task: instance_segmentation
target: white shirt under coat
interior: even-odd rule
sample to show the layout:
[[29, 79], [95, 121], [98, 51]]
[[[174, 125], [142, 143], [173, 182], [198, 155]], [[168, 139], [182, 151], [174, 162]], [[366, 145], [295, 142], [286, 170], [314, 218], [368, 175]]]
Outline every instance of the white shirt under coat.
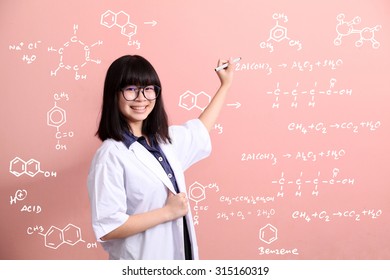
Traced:
[[[100, 238], [125, 223], [130, 215], [149, 211], [163, 207], [166, 203], [168, 191], [176, 193], [171, 181], [157, 159], [136, 140], [128, 149], [123, 142], [107, 139], [102, 144], [93, 158], [88, 177], [88, 189], [91, 206], [92, 218], [92, 225], [97, 239], [108, 253], [110, 259], [132, 259], [136, 260], [157, 259], [161, 260], [178, 259], [185, 260], [184, 249], [183, 218], [160, 224], [141, 233], [121, 239], [114, 239], [102, 242]], [[184, 171], [192, 165], [210, 154], [211, 150], [211, 143], [209, 134], [206, 128], [199, 119], [194, 119], [180, 126], [171, 126], [169, 130], [172, 144], [159, 144], [162, 150], [166, 156], [174, 172], [180, 192], [187, 193], [184, 175]], [[198, 259], [198, 249], [191, 211], [190, 208], [186, 217], [192, 248], [193, 259]]]

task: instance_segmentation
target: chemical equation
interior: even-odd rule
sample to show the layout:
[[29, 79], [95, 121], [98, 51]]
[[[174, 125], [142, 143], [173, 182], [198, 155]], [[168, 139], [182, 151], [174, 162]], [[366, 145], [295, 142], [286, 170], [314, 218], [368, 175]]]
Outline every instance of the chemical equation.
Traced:
[[291, 122], [287, 127], [288, 131], [296, 131], [306, 135], [306, 134], [317, 133], [323, 134], [327, 134], [332, 131], [337, 130], [343, 130], [354, 133], [358, 133], [362, 130], [367, 130], [365, 131], [373, 132], [377, 130], [381, 127], [381, 121], [378, 120], [374, 121], [362, 121], [358, 123], [350, 121], [328, 124], [321, 122], [307, 124]]
[[332, 211], [328, 212], [327, 210], [307, 212], [309, 211], [302, 211], [296, 210], [291, 214], [291, 218], [295, 220], [303, 220], [307, 222], [320, 221], [325, 222], [329, 222], [341, 219], [347, 219], [353, 221], [359, 222], [364, 219], [378, 219], [383, 213], [382, 209], [375, 210], [377, 209], [365, 210], [342, 210]]
[[343, 60], [341, 58], [338, 58], [334, 59], [324, 59], [320, 60], [320, 59], [313, 61], [308, 60], [302, 61], [294, 61], [289, 64], [290, 63], [282, 63], [277, 65], [278, 67], [282, 69], [286, 69], [295, 70], [301, 72], [311, 72], [315, 70], [316, 69], [323, 69], [336, 70], [340, 68], [343, 64]]
[[313, 151], [302, 151], [285, 153], [281, 154], [277, 154], [272, 152], [246, 152], [241, 154], [241, 161], [247, 162], [260, 161], [266, 161], [270, 162], [273, 166], [277, 165], [281, 159], [293, 160], [307, 162], [316, 162], [322, 159], [327, 159], [338, 160], [342, 158], [346, 155], [346, 150], [342, 148], [340, 149], [336, 149], [322, 150], [317, 152]]
[[228, 221], [233, 219], [242, 220], [246, 220], [250, 218], [256, 218], [254, 217], [260, 218], [264, 218], [268, 219], [275, 215], [277, 211], [273, 208], [269, 209], [255, 209], [254, 211], [240, 210], [229, 211], [227, 212], [225, 211], [217, 212], [216, 217], [216, 219], [220, 219], [224, 221]]
[[243, 72], [254, 71], [263, 71], [266, 75], [270, 75], [279, 70], [288, 70], [302, 72], [311, 72], [317, 70], [330, 70], [334, 71], [339, 69], [343, 64], [343, 60], [340, 58], [336, 58], [334, 59], [319, 59], [311, 61], [309, 60], [297, 61], [299, 60], [294, 60], [291, 62], [285, 62], [274, 65], [268, 62], [240, 62], [236, 63], [235, 67], [235, 71]]

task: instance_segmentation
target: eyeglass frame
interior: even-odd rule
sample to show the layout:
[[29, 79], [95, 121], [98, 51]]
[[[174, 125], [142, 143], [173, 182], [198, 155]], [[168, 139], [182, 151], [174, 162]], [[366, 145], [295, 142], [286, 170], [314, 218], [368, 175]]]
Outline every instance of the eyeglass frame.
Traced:
[[[160, 87], [156, 85], [148, 85], [144, 86], [133, 86], [137, 88], [136, 90], [136, 94], [137, 94], [135, 98], [130, 100], [125, 97], [125, 91], [127, 87], [119, 90], [123, 93], [122, 94], [123, 98], [127, 101], [134, 101], [138, 98], [141, 91], [142, 89], [142, 93], [146, 100], [147, 99], [149, 101], [153, 101], [157, 99], [161, 92], [161, 87]], [[145, 96], [144, 88], [149, 87], [149, 86], [153, 86], [155, 93], [156, 93], [156, 97], [154, 99], [150, 99]]]

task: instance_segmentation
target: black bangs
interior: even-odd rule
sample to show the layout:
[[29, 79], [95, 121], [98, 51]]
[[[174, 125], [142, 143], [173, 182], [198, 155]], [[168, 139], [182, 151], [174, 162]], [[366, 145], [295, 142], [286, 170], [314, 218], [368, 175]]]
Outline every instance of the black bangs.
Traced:
[[127, 58], [124, 66], [120, 83], [120, 89], [128, 85], [138, 85], [142, 86], [149, 85], [156, 85], [161, 87], [160, 81], [158, 75], [155, 70], [153, 66], [147, 60], [140, 56], [135, 55], [131, 56], [127, 56]]

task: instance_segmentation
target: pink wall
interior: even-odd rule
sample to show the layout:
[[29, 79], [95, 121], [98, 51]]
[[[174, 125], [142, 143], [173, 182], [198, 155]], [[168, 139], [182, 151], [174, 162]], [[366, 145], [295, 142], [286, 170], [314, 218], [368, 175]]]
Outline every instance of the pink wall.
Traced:
[[[2, 82], [0, 157], [0, 223], [2, 228], [0, 259], [105, 259], [106, 255], [96, 242], [91, 227], [86, 182], [91, 157], [100, 143], [95, 137], [105, 71], [114, 59], [125, 54], [141, 54], [152, 62], [160, 74], [172, 124], [197, 117], [219, 85], [213, 69], [219, 57], [242, 56], [235, 73], [235, 83], [216, 127], [212, 132], [213, 150], [211, 157], [194, 166], [186, 174], [202, 259], [390, 259], [390, 176], [389, 78], [390, 56], [390, 4], [387, 0], [353, 1], [344, 0], [320, 1], [171, 1], [6, 1], [0, 3]], [[124, 33], [120, 28], [127, 23]]]

